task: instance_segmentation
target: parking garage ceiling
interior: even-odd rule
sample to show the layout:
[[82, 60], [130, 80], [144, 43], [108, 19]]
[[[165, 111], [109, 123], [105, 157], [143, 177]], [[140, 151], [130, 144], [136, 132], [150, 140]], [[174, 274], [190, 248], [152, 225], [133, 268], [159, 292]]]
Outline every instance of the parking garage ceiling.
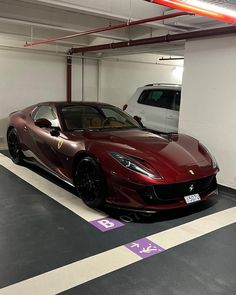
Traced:
[[[124, 0], [120, 1], [106, 0], [94, 1], [80, 0], [79, 2], [74, 0], [67, 1], [39, 0], [0, 0], [0, 47], [13, 47], [24, 48], [24, 44], [46, 39], [51, 39], [65, 36], [93, 29], [122, 24], [131, 21], [178, 12], [170, 8], [141, 0]], [[117, 30], [105, 31], [58, 41], [52, 43], [39, 45], [25, 50], [42, 50], [66, 53], [71, 47], [82, 47], [115, 42], [126, 41], [159, 36], [176, 33], [186, 32], [211, 28], [228, 26], [228, 24], [209, 18], [196, 15], [186, 15], [155, 22], [151, 22], [135, 26]], [[96, 53], [104, 56], [121, 55], [136, 53], [156, 53], [176, 55], [183, 55], [184, 41], [165, 44], [151, 44], [138, 47], [117, 49], [108, 52]], [[234, 1], [221, 1], [213, 0], [209, 1], [203, 0], [205, 2], [232, 9], [236, 8]]]

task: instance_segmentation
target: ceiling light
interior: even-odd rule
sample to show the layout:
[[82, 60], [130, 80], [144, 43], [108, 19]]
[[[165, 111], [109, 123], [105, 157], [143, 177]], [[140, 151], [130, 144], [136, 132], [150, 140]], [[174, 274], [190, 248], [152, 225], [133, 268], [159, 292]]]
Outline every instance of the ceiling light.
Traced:
[[198, 0], [186, 0], [185, 3], [198, 7], [200, 7], [206, 10], [218, 13], [228, 15], [226, 16], [231, 16], [236, 18], [236, 11], [226, 8], [225, 8], [221, 6], [209, 3], [200, 1]]
[[147, 0], [145, 1], [152, 2], [158, 4], [185, 11], [190, 12], [204, 16], [213, 18], [217, 20], [222, 21], [229, 23], [235, 24], [236, 22], [236, 11], [231, 9], [225, 8], [219, 5], [210, 4], [200, 0]]

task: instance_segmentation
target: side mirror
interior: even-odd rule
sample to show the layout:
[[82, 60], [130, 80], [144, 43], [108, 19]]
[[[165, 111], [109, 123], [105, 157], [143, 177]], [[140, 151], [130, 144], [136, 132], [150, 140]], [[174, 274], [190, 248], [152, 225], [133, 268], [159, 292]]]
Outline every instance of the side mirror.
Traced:
[[51, 136], [58, 137], [60, 135], [60, 131], [61, 131], [60, 127], [51, 127], [53, 128], [50, 132]]
[[40, 119], [39, 119], [35, 121], [35, 125], [41, 128], [52, 128], [51, 122], [49, 120], [42, 118]]

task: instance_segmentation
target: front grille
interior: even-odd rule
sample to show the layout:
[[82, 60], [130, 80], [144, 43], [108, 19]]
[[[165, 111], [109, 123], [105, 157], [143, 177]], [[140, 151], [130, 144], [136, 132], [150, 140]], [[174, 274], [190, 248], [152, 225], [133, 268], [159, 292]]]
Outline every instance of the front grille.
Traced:
[[200, 194], [202, 193], [206, 194], [209, 193], [217, 188], [217, 184], [216, 177], [215, 175], [211, 176], [197, 180], [182, 183], [163, 185], [155, 185], [154, 188], [158, 200], [165, 201], [172, 201], [181, 199], [185, 196], [198, 193]]

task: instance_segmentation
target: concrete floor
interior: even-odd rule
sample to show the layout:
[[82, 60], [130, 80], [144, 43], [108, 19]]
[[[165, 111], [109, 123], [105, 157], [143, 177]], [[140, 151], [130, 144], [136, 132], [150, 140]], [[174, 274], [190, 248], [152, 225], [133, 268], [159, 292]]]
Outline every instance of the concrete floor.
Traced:
[[[65, 196], [69, 194], [76, 200], [73, 189], [59, 182], [54, 178], [40, 170], [33, 167], [26, 168], [30, 172], [31, 178], [23, 180], [9, 169], [2, 167], [0, 161], [0, 294], [54, 294], [62, 292], [64, 294], [104, 294], [150, 295], [154, 294], [173, 295], [183, 294], [194, 295], [214, 295], [212, 294], [236, 295], [236, 257], [235, 253], [236, 237], [236, 216], [229, 216], [236, 205], [236, 196], [220, 189], [219, 197], [208, 202], [183, 209], [146, 217], [108, 209], [104, 212], [94, 212], [102, 217], [107, 215], [117, 219], [133, 220], [116, 229], [105, 232], [100, 231], [90, 223], [85, 213], [94, 214], [86, 207], [77, 214], [51, 198], [50, 193], [43, 193], [41, 188], [31, 185], [40, 174], [45, 181], [45, 188], [48, 181], [62, 191]], [[166, 251], [145, 259], [136, 258], [136, 254], [126, 254], [123, 248], [119, 250], [121, 246], [146, 237], [154, 237], [160, 234], [170, 232], [168, 243], [173, 239], [178, 239], [178, 227], [189, 229], [183, 233], [186, 237], [192, 234], [189, 239], [182, 237], [180, 242], [176, 242], [176, 246], [165, 247]], [[63, 272], [63, 288], [55, 288], [56, 292], [49, 285], [61, 285], [57, 272]], [[199, 232], [209, 225], [211, 229], [201, 236], [194, 235], [199, 222]], [[84, 267], [74, 270], [75, 263], [84, 264]], [[100, 256], [99, 263], [86, 263]], [[113, 268], [114, 263], [120, 262], [120, 267]], [[219, 224], [218, 228], [214, 231], [214, 222]], [[111, 259], [110, 250], [116, 252]], [[164, 245], [166, 241], [160, 239], [160, 244]], [[93, 279], [91, 273], [96, 272]], [[211, 216], [216, 216], [215, 221]], [[30, 278], [36, 277], [35, 281]], [[68, 269], [63, 268], [67, 265]]]

